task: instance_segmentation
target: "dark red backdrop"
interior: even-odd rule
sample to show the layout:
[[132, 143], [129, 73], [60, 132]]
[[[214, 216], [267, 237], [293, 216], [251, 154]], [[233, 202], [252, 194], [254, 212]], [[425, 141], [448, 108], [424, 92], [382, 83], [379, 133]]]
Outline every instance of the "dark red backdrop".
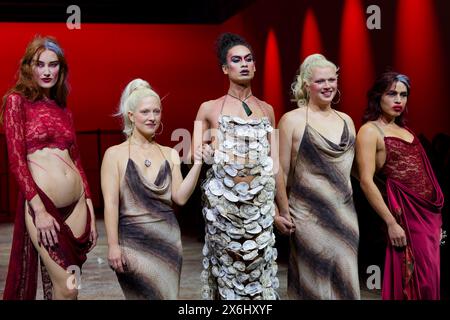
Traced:
[[[211, 99], [223, 92], [222, 83], [223, 79], [216, 64], [212, 44], [219, 31], [218, 26], [144, 25], [82, 24], [82, 29], [78, 31], [69, 31], [64, 24], [42, 23], [25, 24], [21, 23], [9, 23], [1, 25], [0, 36], [7, 45], [0, 52], [1, 69], [0, 91], [3, 92], [14, 83], [13, 79], [21, 56], [28, 41], [36, 34], [55, 36], [60, 42], [65, 51], [70, 70], [71, 93], [69, 97], [69, 106], [73, 111], [77, 130], [110, 129], [119, 129], [119, 122], [111, 116], [116, 110], [122, 89], [132, 79], [138, 77], [148, 80], [161, 96], [168, 95], [164, 100], [164, 115], [165, 131], [170, 132], [172, 128], [187, 127], [190, 131], [197, 108], [204, 99]], [[162, 135], [166, 140], [171, 135]]]
[[[70, 82], [72, 89], [69, 102], [75, 116], [77, 130], [118, 129], [118, 122], [110, 116], [116, 109], [121, 90], [134, 77], [146, 78], [162, 96], [168, 95], [164, 102], [164, 115], [166, 131], [180, 127], [191, 129], [197, 108], [201, 102], [221, 95], [226, 88], [227, 83], [217, 66], [213, 46], [214, 39], [222, 31], [234, 31], [245, 35], [253, 45], [256, 53], [258, 69], [254, 91], [274, 105], [277, 116], [293, 107], [289, 102], [289, 88], [302, 57], [321, 48], [325, 55], [340, 66], [342, 99], [341, 109], [349, 113], [358, 125], [364, 104], [365, 93], [374, 76], [390, 66], [411, 76], [413, 88], [410, 102], [410, 125], [419, 133], [424, 133], [429, 139], [438, 132], [450, 133], [448, 125], [449, 115], [445, 93], [450, 84], [448, 58], [449, 52], [450, 26], [448, 22], [450, 7], [447, 1], [412, 0], [384, 1], [345, 0], [341, 1], [285, 1], [261, 0], [221, 25], [202, 25], [82, 24], [82, 30], [67, 30], [65, 23], [0, 23], [0, 35], [3, 45], [0, 51], [0, 92], [5, 92], [13, 83], [19, 60], [28, 41], [36, 34], [55, 36], [65, 49], [70, 69]], [[382, 30], [367, 30], [366, 25], [366, 7], [372, 3], [381, 7]], [[171, 139], [167, 133], [161, 138], [167, 142]]]

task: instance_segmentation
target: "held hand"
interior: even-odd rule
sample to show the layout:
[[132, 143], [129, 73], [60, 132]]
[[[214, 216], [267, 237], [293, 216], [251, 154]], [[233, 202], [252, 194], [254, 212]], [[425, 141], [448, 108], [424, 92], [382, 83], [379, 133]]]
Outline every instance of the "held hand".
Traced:
[[195, 151], [194, 154], [194, 164], [202, 164], [203, 152], [203, 146], [198, 146]]
[[202, 151], [203, 157], [203, 162], [204, 162], [209, 165], [213, 164], [214, 162], [214, 150], [211, 146], [210, 144], [203, 144], [202, 147], [203, 153]]
[[122, 252], [120, 246], [118, 245], [111, 245], [110, 247], [109, 245], [108, 256], [108, 262], [111, 268], [117, 272], [123, 273], [124, 271], [124, 266], [126, 266], [126, 262], [123, 256], [122, 257]]
[[56, 220], [47, 212], [42, 212], [35, 214], [35, 224], [37, 231], [38, 242], [39, 246], [42, 243], [46, 248], [48, 247], [52, 248], [54, 246], [58, 244], [58, 240], [56, 230], [59, 232], [60, 230], [60, 226]]
[[287, 235], [287, 236], [295, 232], [295, 225], [289, 218], [284, 216], [276, 215], [274, 221], [274, 223], [276, 227], [283, 235]]
[[95, 221], [92, 221], [91, 224], [91, 229], [89, 241], [90, 245], [88, 251], [89, 252], [95, 247], [97, 242], [98, 236], [97, 230], [96, 229], [96, 225]]
[[403, 247], [407, 245], [406, 235], [404, 231], [400, 225], [395, 222], [388, 225], [388, 234], [392, 245], [396, 247]]
[[95, 247], [97, 242], [98, 236], [96, 225], [96, 221], [95, 212], [93, 206], [92, 201], [90, 198], [86, 198], [86, 203], [89, 209], [88, 212], [90, 214], [91, 220], [90, 230], [89, 243], [89, 247], [88, 252], [89, 252]]

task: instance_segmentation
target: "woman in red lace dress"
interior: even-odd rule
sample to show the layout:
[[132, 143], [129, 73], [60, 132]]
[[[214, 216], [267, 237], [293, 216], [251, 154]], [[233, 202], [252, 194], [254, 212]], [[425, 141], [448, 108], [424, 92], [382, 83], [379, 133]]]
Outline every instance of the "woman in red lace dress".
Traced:
[[[443, 195], [425, 152], [415, 134], [405, 126], [404, 115], [410, 90], [410, 83], [407, 76], [394, 72], [384, 72], [368, 92], [368, 104], [363, 119], [364, 124], [358, 132], [356, 147], [361, 186], [369, 202], [386, 224], [389, 238], [387, 245], [382, 293], [382, 298], [387, 300], [420, 299], [440, 299], [440, 242], [442, 234], [441, 209], [443, 205]], [[375, 174], [380, 174], [386, 183], [385, 199], [373, 180]]]
[[35, 37], [29, 44], [21, 61], [17, 83], [4, 97], [0, 119], [4, 125], [11, 171], [15, 178], [19, 188], [19, 195], [10, 260], [3, 299], [34, 299], [36, 294], [38, 256], [41, 261], [44, 297], [48, 299], [77, 299], [79, 285], [75, 281], [78, 277], [72, 275], [70, 271], [79, 269], [86, 259], [86, 253], [95, 246], [97, 237], [94, 213], [86, 177], [81, 165], [71, 114], [66, 105], [68, 90], [66, 81], [68, 68], [61, 48], [55, 39], [48, 37]]

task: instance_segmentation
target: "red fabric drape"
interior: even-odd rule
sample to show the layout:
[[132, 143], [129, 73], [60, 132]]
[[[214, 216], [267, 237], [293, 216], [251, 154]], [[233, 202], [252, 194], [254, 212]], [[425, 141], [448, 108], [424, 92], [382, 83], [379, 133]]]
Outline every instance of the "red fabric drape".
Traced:
[[[387, 246], [382, 293], [382, 299], [391, 300], [413, 300], [418, 299], [435, 300], [440, 298], [440, 228], [442, 224], [441, 210], [443, 205], [444, 199], [443, 195], [424, 150], [420, 146], [420, 151], [425, 170], [434, 187], [434, 199], [426, 199], [406, 187], [398, 181], [388, 178], [386, 182], [388, 203], [390, 210], [396, 217], [398, 222], [405, 231], [408, 245], [401, 249], [394, 248], [389, 242]], [[414, 180], [413, 176], [409, 178]]]
[[[7, 277], [5, 287], [3, 298], [5, 300], [34, 300], [36, 296], [37, 284], [38, 254], [31, 240], [26, 228], [25, 221], [25, 198], [23, 194], [19, 194], [14, 229], [13, 239]], [[85, 231], [80, 237], [76, 238], [69, 227], [63, 220], [64, 214], [61, 214], [61, 209], [57, 209], [52, 202], [42, 190], [38, 189], [38, 193], [48, 213], [52, 215], [59, 224], [61, 228], [60, 232], [57, 232], [58, 238], [58, 244], [55, 248], [48, 251], [51, 258], [63, 268], [66, 269], [71, 265], [76, 265], [80, 268], [85, 261], [89, 246], [91, 216], [88, 208], [88, 216]]]

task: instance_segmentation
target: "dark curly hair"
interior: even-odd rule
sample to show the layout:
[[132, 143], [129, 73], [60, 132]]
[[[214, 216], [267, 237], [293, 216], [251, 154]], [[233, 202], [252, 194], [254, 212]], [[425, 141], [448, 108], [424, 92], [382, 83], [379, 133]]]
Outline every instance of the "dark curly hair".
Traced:
[[[382, 113], [381, 105], [380, 104], [382, 95], [386, 93], [391, 87], [393, 83], [402, 82], [406, 86], [407, 90], [408, 97], [410, 93], [410, 82], [409, 78], [405, 75], [395, 72], [391, 71], [387, 71], [379, 76], [367, 94], [368, 103], [366, 108], [364, 112], [362, 122], [365, 123], [369, 121], [373, 121], [378, 119]], [[401, 126], [405, 126], [404, 112], [395, 119], [395, 123]]]
[[250, 45], [244, 38], [239, 35], [226, 32], [228, 33], [222, 33], [217, 39], [215, 44], [217, 57], [219, 62], [220, 66], [227, 65], [227, 54], [230, 49], [235, 46], [240, 45], [247, 47], [253, 55], [253, 51]]

